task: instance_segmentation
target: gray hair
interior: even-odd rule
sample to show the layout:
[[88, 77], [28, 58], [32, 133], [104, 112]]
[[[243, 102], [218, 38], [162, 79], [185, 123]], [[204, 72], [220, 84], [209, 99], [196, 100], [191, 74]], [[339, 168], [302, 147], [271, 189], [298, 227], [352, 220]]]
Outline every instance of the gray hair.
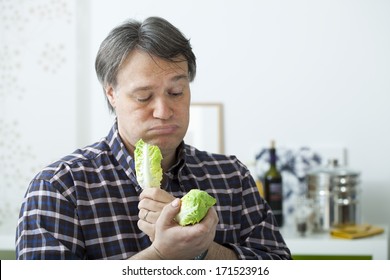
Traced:
[[[178, 56], [183, 56], [188, 63], [188, 72], [190, 81], [194, 80], [196, 73], [196, 59], [189, 41], [177, 28], [163, 18], [155, 17], [150, 17], [141, 22], [131, 19], [113, 29], [101, 44], [96, 57], [95, 68], [98, 78], [103, 87], [103, 91], [109, 85], [116, 86], [117, 82], [116, 78], [119, 70], [123, 62], [132, 51], [137, 49], [166, 60], [178, 62]], [[111, 112], [115, 111], [107, 99], [108, 105]]]

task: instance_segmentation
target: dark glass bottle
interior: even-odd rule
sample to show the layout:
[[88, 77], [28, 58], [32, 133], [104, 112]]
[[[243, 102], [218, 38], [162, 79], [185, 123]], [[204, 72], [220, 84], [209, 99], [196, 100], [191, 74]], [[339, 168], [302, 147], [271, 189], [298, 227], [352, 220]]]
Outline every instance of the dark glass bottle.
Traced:
[[269, 150], [270, 158], [270, 167], [264, 175], [264, 192], [265, 198], [268, 203], [272, 209], [277, 222], [279, 226], [283, 226], [283, 195], [282, 178], [281, 174], [277, 168], [276, 163], [277, 159], [276, 158], [276, 154], [275, 141], [271, 141], [271, 146]]

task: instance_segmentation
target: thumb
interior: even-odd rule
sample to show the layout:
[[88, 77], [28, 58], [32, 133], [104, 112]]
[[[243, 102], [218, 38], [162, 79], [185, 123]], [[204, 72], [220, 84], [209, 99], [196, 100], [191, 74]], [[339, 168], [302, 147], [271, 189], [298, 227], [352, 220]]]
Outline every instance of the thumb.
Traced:
[[161, 215], [166, 224], [170, 223], [174, 220], [175, 216], [179, 213], [180, 209], [181, 200], [178, 198], [176, 198], [169, 204], [164, 207], [161, 213]]

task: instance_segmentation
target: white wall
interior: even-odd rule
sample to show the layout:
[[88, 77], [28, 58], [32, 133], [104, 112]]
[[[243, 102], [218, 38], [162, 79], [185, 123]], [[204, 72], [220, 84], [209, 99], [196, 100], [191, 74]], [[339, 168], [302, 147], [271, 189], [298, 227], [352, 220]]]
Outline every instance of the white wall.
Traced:
[[[2, 18], [10, 19], [7, 13], [20, 16], [19, 9], [32, 16], [31, 4], [37, 10], [35, 21], [43, 22], [39, 10], [50, 10], [43, 19], [51, 28], [40, 28], [45, 35], [39, 39], [21, 42], [25, 47], [21, 61], [23, 73], [17, 69], [18, 78], [16, 82], [24, 86], [13, 91], [24, 92], [22, 104], [3, 93], [0, 98], [12, 107], [1, 106], [1, 111], [6, 110], [6, 119], [19, 118], [20, 127], [27, 127], [22, 137], [36, 158], [31, 160], [40, 166], [55, 155], [65, 154], [74, 148], [94, 142], [106, 135], [113, 119], [108, 113], [103, 94], [94, 72], [94, 59], [100, 43], [113, 27], [131, 16], [141, 19], [154, 15], [165, 17], [182, 30], [191, 40], [198, 61], [198, 74], [192, 86], [192, 98], [194, 102], [223, 102], [225, 115], [225, 153], [236, 155], [245, 162], [253, 161], [255, 154], [274, 137], [280, 146], [345, 147], [348, 152], [348, 165], [361, 172], [363, 194], [362, 203], [364, 220], [370, 223], [390, 225], [390, 176], [388, 160], [390, 156], [389, 106], [390, 102], [390, 1], [381, 0], [275, 1], [240, 0], [187, 1], [171, 0], [159, 1], [143, 0], [55, 1], [41, 0], [27, 5], [22, 1], [11, 2], [17, 7], [12, 10], [6, 2], [2, 3]], [[43, 65], [35, 65], [45, 48], [44, 39], [55, 45], [65, 42], [67, 60], [55, 75], [44, 72]], [[18, 25], [7, 29], [4, 24], [12, 23], [2, 20], [2, 32], [20, 37], [20, 26], [31, 26], [27, 22], [19, 21]], [[66, 125], [67, 138], [51, 125], [44, 127], [37, 125], [48, 120], [48, 115], [51, 122]], [[9, 194], [23, 186], [1, 186]], [[2, 75], [0, 79], [3, 91], [11, 86]], [[31, 104], [36, 105], [35, 115], [30, 114]], [[1, 152], [8, 151], [7, 147], [0, 141]], [[7, 37], [5, 42], [15, 44], [14, 39]], [[50, 132], [51, 140], [45, 137], [45, 129]], [[8, 131], [2, 127], [1, 140]], [[8, 108], [19, 108], [14, 113]], [[14, 228], [7, 230], [13, 235]], [[34, 134], [34, 141], [28, 138]]]
[[[390, 131], [388, 123], [390, 119], [390, 31], [390, 1], [351, 0], [313, 1], [308, 0], [294, 1], [184, 1], [175, 0], [163, 1], [135, 1], [113, 0], [109, 1], [94, 1], [91, 5], [91, 46], [90, 56], [93, 60], [99, 45], [112, 27], [130, 17], [143, 18], [153, 15], [165, 17], [177, 26], [191, 39], [198, 63], [198, 75], [192, 86], [192, 99], [196, 102], [223, 102], [225, 115], [225, 141], [226, 153], [235, 154], [245, 162], [253, 161], [255, 154], [273, 138], [282, 146], [289, 147], [301, 146], [346, 148], [348, 155], [348, 166], [361, 172], [363, 221], [379, 224], [390, 224], [390, 163]], [[94, 76], [91, 72], [91, 101], [94, 105], [91, 112], [92, 126], [91, 140], [106, 133], [108, 128], [100, 124], [111, 121], [106, 112], [103, 97], [95, 97], [102, 92]]]
[[64, 155], [73, 151], [77, 144], [76, 127], [79, 116], [76, 104], [78, 104], [77, 91], [75, 38], [76, 30], [76, 6], [74, 1], [50, 1], [46, 0], [34, 1], [0, 1], [0, 185], [0, 251], [4, 243], [7, 248], [13, 248], [14, 238], [8, 239], [13, 243], [3, 242], [3, 235], [14, 235], [21, 202], [31, 179], [44, 166]]

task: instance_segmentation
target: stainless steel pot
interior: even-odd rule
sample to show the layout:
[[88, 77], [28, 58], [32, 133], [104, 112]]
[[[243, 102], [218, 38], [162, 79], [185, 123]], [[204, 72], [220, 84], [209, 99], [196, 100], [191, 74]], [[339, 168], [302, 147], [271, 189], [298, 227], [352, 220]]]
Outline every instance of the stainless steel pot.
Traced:
[[314, 169], [306, 175], [308, 190], [307, 194], [309, 198], [313, 199], [315, 207], [314, 230], [318, 232], [327, 231], [332, 227], [336, 227], [356, 224], [360, 222], [360, 191], [359, 187], [360, 179], [359, 180], [360, 173], [338, 165], [337, 160], [330, 160], [327, 166]]

